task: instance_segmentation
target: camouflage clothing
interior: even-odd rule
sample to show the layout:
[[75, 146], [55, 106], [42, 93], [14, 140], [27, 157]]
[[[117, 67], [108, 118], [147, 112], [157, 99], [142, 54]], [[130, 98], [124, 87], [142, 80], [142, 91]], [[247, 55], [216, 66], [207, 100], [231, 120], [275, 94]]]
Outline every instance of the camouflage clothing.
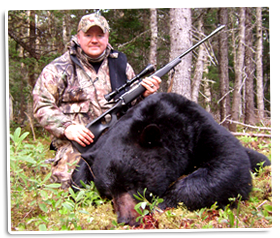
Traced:
[[[33, 91], [34, 108], [34, 116], [44, 128], [52, 134], [52, 144], [57, 148], [57, 152], [54, 165], [52, 169], [53, 175], [55, 181], [68, 183], [74, 168], [73, 164], [78, 162], [80, 157], [78, 152], [67, 139], [64, 134], [65, 129], [72, 124], [80, 124], [85, 125], [97, 117], [110, 108], [113, 104], [108, 104], [103, 95], [110, 93], [111, 89], [108, 62], [108, 57], [117, 58], [119, 53], [112, 53], [112, 47], [108, 45], [105, 53], [106, 55], [97, 73], [89, 62], [89, 58], [82, 51], [77, 42], [77, 38], [73, 37], [68, 47], [68, 51], [45, 67], [42, 72], [37, 81]], [[126, 72], [127, 79], [134, 78], [134, 73], [131, 66], [127, 63]], [[82, 68], [71, 60], [71, 55], [76, 56], [82, 66]]]
[[78, 33], [81, 29], [83, 32], [87, 32], [92, 26], [98, 26], [102, 29], [103, 33], [109, 32], [109, 26], [107, 21], [104, 17], [97, 13], [92, 13], [94, 14], [89, 14], [82, 17], [79, 23], [77, 31]]

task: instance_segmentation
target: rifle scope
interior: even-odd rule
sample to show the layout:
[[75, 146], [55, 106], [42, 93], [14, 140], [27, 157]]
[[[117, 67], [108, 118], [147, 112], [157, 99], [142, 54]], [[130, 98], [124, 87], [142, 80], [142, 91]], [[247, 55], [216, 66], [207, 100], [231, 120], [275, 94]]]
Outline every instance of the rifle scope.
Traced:
[[124, 89], [131, 85], [132, 84], [136, 81], [148, 74], [153, 72], [155, 71], [155, 67], [151, 64], [148, 64], [144, 70], [140, 72], [140, 73], [130, 80], [127, 80], [126, 83], [121, 86], [110, 93], [105, 95], [104, 97], [108, 102]]

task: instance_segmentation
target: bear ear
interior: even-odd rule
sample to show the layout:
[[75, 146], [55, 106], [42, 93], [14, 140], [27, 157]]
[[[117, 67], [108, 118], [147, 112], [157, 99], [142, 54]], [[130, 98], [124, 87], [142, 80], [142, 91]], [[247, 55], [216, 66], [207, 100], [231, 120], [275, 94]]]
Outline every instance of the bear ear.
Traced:
[[140, 136], [140, 144], [143, 146], [151, 147], [155, 146], [159, 144], [161, 139], [161, 132], [159, 127], [155, 124], [151, 124], [147, 126], [143, 129], [143, 130]]

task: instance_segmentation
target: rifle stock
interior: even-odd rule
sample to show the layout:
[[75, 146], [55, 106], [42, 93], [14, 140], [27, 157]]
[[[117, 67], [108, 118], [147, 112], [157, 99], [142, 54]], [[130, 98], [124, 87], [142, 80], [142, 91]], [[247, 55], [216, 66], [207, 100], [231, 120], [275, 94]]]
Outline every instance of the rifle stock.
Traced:
[[[112, 108], [108, 110], [97, 118], [90, 122], [86, 127], [87, 128], [94, 134], [94, 142], [91, 144], [84, 147], [75, 141], [71, 141], [73, 145], [77, 148], [80, 153], [82, 153], [86, 152], [91, 145], [96, 142], [99, 137], [110, 127], [117, 121], [117, 113], [123, 108], [123, 104], [121, 100], [119, 100]], [[108, 114], [109, 116], [108, 115], [109, 118], [107, 123], [105, 120], [105, 119]]]
[[[93, 143], [84, 147], [72, 140], [72, 144], [77, 148], [80, 153], [85, 153], [92, 144], [96, 142], [99, 137], [117, 121], [117, 114], [121, 111], [131, 102], [137, 98], [144, 93], [146, 89], [139, 83], [127, 92], [120, 96], [115, 105], [97, 118], [91, 122], [86, 126], [95, 136]], [[220, 31], [226, 26], [222, 25], [210, 34], [190, 48], [184, 52], [179, 56], [155, 72], [150, 76], [155, 76], [162, 77], [177, 65], [181, 62], [181, 58], [192, 51], [211, 37]], [[115, 95], [122, 89], [132, 84], [136, 80], [141, 81], [141, 76], [145, 75], [153, 70], [149, 64], [141, 73], [131, 80], [124, 85], [104, 97], [109, 101], [112, 97], [111, 96]], [[105, 122], [105, 118], [108, 114], [110, 118], [109, 122]]]

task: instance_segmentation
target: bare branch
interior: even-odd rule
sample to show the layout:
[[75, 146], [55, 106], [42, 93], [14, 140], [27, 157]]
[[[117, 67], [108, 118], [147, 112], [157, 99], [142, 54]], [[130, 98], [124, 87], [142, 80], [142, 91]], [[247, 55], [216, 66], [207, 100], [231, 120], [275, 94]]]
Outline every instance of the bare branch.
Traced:
[[270, 130], [271, 132], [271, 128], [269, 127], [259, 127], [250, 125], [235, 121], [228, 119], [224, 120], [227, 121], [231, 123], [237, 124], [247, 127], [254, 129], [263, 130]]
[[8, 32], [9, 36], [13, 39], [20, 45], [28, 52], [29, 52], [29, 54], [37, 60], [39, 60], [40, 57], [39, 56], [35, 51], [34, 49], [30, 48], [28, 44], [27, 44], [15, 35], [13, 31], [12, 33], [12, 30], [9, 29]]
[[234, 91], [234, 89], [231, 89], [231, 90], [226, 93], [226, 94], [221, 97], [223, 98], [220, 98], [217, 102], [218, 105], [220, 102], [221, 101], [230, 93]]
[[245, 136], [256, 137], [260, 137], [271, 138], [271, 135], [269, 134], [263, 134], [249, 133], [235, 132], [230, 132], [235, 136]]

